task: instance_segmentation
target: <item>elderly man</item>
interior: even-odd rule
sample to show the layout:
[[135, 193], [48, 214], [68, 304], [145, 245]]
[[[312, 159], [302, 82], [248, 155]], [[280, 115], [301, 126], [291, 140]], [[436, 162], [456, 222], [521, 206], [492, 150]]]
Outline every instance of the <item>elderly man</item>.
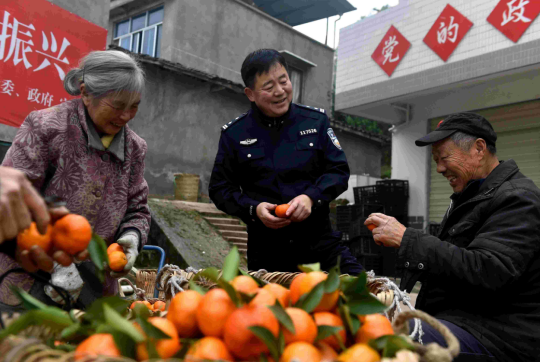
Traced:
[[[436, 130], [416, 141], [417, 147], [432, 145], [432, 153], [438, 172], [447, 178], [454, 192], [437, 236], [424, 235], [421, 231], [405, 227], [391, 217], [381, 214], [371, 214], [366, 223], [378, 226], [372, 231], [375, 242], [384, 246], [398, 248], [397, 267], [403, 269], [402, 288], [410, 291], [418, 279], [423, 283], [416, 304], [417, 308], [433, 315], [450, 328], [460, 341], [462, 352], [457, 360], [492, 361], [538, 361], [540, 351], [540, 189], [520, 172], [514, 160], [499, 161], [496, 155], [496, 135], [490, 123], [483, 117], [472, 113], [460, 113], [449, 116], [441, 122]], [[440, 336], [424, 324], [426, 333], [422, 342], [441, 341]]]

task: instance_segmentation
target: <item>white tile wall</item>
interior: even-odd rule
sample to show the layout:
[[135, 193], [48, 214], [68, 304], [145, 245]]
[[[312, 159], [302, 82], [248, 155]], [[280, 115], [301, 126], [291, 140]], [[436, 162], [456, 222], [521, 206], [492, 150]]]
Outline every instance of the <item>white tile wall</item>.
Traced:
[[[338, 52], [337, 81], [337, 94], [385, 81], [390, 79], [376, 63], [371, 59], [371, 55], [376, 48], [392, 24], [413, 44], [407, 54], [390, 78], [394, 79], [491, 52], [517, 45], [487, 22], [487, 18], [500, 0], [401, 0], [399, 5], [374, 16], [367, 18], [341, 30]], [[473, 22], [473, 26], [446, 63], [423, 42], [424, 37], [447, 4], [451, 5]], [[532, 24], [521, 38], [517, 44], [522, 44], [540, 39], [540, 16]], [[450, 73], [444, 76], [451, 77]]]

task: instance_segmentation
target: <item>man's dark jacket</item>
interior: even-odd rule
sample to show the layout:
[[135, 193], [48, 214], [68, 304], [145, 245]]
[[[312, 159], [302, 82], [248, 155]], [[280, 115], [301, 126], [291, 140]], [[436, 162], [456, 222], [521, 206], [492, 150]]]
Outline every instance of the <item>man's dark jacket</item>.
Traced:
[[512, 159], [498, 165], [483, 182], [471, 182], [462, 193], [452, 195], [452, 203], [442, 222], [438, 237], [423, 234], [419, 231], [409, 228], [405, 232], [398, 254], [397, 263], [404, 271], [401, 287], [410, 290], [418, 279], [423, 282], [415, 307], [440, 319], [450, 321], [472, 334], [501, 361], [540, 361], [540, 191], [531, 180], [522, 174]]

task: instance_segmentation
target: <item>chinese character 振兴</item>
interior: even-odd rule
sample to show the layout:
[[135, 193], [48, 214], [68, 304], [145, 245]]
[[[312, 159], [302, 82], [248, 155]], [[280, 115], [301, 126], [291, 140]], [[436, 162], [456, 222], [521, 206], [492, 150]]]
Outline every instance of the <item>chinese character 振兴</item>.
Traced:
[[[39, 67], [33, 71], [36, 72], [41, 70], [51, 65], [49, 58], [52, 60], [60, 78], [63, 81], [65, 77], [65, 73], [61, 67], [56, 63], [60, 62], [68, 65], [70, 64], [66, 56], [62, 60], [62, 57], [66, 49], [71, 43], [64, 37], [60, 49], [58, 49], [58, 44], [54, 35], [52, 32], [50, 33], [51, 37], [50, 45], [46, 34], [42, 32], [43, 37], [42, 48], [43, 52], [41, 51], [35, 51], [38, 53], [48, 58], [45, 58]], [[50, 50], [51, 54], [44, 53]]]
[[399, 54], [392, 58], [394, 49], [399, 43], [396, 39], [396, 36], [390, 36], [388, 40], [385, 42], [385, 46], [382, 51], [383, 54], [385, 58], [383, 65], [386, 64], [387, 61], [392, 62], [390, 63], [395, 62], [399, 60]]
[[514, 4], [518, 0], [513, 0], [507, 3], [508, 7], [508, 14], [505, 10], [503, 13], [503, 20], [500, 26], [504, 26], [511, 22], [517, 22], [521, 21], [525, 23], [531, 22], [531, 19], [524, 16], [525, 8], [526, 5], [529, 4], [529, 0], [519, 0], [519, 4], [515, 7]]
[[[20, 64], [21, 60], [27, 69], [33, 66], [27, 59], [26, 53], [32, 52], [32, 47], [34, 44], [32, 40], [32, 34], [29, 30], [36, 30], [32, 24], [28, 25], [23, 24], [14, 18], [11, 24], [9, 20], [11, 14], [4, 10], [3, 22], [2, 20], [0, 31], [0, 60], [4, 59], [4, 63], [10, 60], [12, 56], [14, 65]], [[11, 38], [7, 55], [5, 54], [7, 47], [6, 47], [8, 38]], [[10, 35], [9, 33], [9, 29], [11, 29]]]
[[459, 26], [459, 24], [454, 23], [454, 18], [452, 15], [450, 18], [450, 23], [447, 27], [443, 21], [440, 25], [440, 29], [437, 33], [438, 43], [441, 44], [445, 44], [447, 40], [448, 40], [454, 44], [458, 36]]
[[14, 91], [14, 83], [10, 80], [3, 80], [1, 84], [1, 89], [0, 93], [2, 93], [7, 94], [11, 96]]

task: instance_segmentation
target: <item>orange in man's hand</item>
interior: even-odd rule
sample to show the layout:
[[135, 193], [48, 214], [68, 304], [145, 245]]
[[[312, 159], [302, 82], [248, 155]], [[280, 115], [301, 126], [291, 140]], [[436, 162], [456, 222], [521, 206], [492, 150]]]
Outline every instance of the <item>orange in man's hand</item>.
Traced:
[[45, 235], [41, 235], [37, 229], [37, 226], [35, 222], [32, 222], [29, 228], [24, 230], [18, 234], [17, 239], [17, 244], [19, 248], [25, 250], [29, 250], [35, 245], [39, 246], [43, 250], [48, 253], [50, 251], [52, 244], [51, 233], [52, 235], [52, 228], [49, 224]]
[[373, 231], [377, 226], [374, 224], [368, 224], [367, 227], [370, 231]]
[[108, 255], [109, 261], [109, 265], [110, 269], [114, 271], [119, 272], [123, 271], [123, 270], [126, 265], [128, 261], [126, 255], [121, 251], [113, 251]]
[[290, 206], [289, 204], [283, 204], [276, 207], [275, 212], [276, 216], [281, 218], [285, 218], [287, 217], [286, 214], [287, 211]]
[[68, 214], [57, 221], [53, 226], [52, 237], [53, 245], [58, 249], [62, 250], [71, 255], [74, 255], [86, 249], [92, 237], [92, 228], [87, 219], [83, 216], [75, 214]]
[[107, 254], [111, 254], [112, 252], [117, 251], [124, 252], [124, 250], [122, 246], [121, 246], [117, 243], [112, 243], [107, 249]]

